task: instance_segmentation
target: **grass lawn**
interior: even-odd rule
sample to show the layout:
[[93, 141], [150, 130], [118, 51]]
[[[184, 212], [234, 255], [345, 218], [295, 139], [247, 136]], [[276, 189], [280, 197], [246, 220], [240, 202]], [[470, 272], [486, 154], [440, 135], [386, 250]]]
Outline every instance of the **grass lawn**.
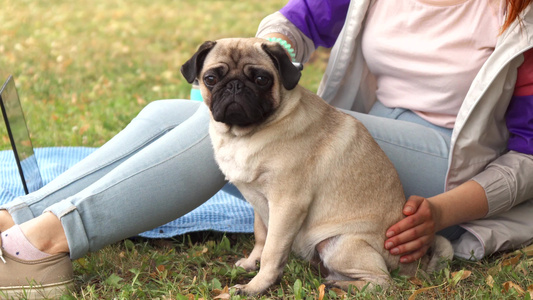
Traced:
[[[172, 98], [188, 98], [190, 88], [178, 70], [203, 41], [227, 37], [252, 37], [261, 19], [280, 8], [286, 1], [250, 1], [142, 0], [122, 1], [0, 0], [0, 81], [12, 73], [15, 77], [35, 147], [66, 146], [98, 147], [117, 133], [150, 101]], [[250, 252], [253, 245], [253, 236], [245, 234], [195, 233], [168, 240], [124, 240], [74, 262], [78, 289], [63, 299], [246, 299], [229, 291], [228, 287], [248, 280], [255, 275], [233, 267], [234, 261]], [[533, 294], [533, 249], [525, 248], [518, 252], [503, 253], [478, 262], [455, 261], [447, 268], [436, 274], [419, 273], [414, 279], [394, 276], [395, 286], [385, 291], [363, 291], [355, 295], [332, 289], [325, 289], [320, 274], [306, 263], [294, 257], [289, 261], [280, 284], [274, 286], [262, 299], [335, 299], [352, 298], [375, 299], [431, 298], [530, 299]], [[326, 62], [327, 51], [321, 49], [305, 68], [301, 83], [315, 92]], [[4, 131], [0, 131], [0, 149], [9, 149], [9, 144]]]

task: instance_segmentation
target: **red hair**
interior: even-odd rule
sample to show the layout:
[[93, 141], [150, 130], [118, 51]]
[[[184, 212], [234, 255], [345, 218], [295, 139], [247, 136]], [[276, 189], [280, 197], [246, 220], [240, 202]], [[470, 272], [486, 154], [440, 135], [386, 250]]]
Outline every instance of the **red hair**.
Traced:
[[516, 19], [520, 20], [520, 13], [528, 6], [532, 3], [533, 3], [533, 0], [506, 0], [506, 4], [507, 14], [506, 19], [502, 27], [502, 32], [509, 28], [509, 27]]

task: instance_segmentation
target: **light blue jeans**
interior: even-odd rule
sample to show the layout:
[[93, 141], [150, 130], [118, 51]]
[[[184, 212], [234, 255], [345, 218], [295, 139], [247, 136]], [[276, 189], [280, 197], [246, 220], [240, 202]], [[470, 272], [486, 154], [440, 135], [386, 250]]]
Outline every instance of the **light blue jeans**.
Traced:
[[[17, 225], [49, 211], [53, 213], [60, 219], [67, 237], [71, 258], [76, 259], [91, 251], [95, 251], [109, 244], [167, 223], [196, 208], [212, 196], [225, 185], [225, 180], [214, 160], [212, 148], [208, 134], [209, 113], [206, 106], [200, 102], [185, 100], [160, 100], [148, 104], [128, 126], [103, 146], [41, 189], [28, 195], [20, 197], [2, 207], [8, 210]], [[377, 102], [369, 115], [351, 112], [347, 112], [363, 122], [397, 168], [407, 195], [431, 196], [443, 192], [451, 130], [432, 125], [408, 110], [387, 108]]]

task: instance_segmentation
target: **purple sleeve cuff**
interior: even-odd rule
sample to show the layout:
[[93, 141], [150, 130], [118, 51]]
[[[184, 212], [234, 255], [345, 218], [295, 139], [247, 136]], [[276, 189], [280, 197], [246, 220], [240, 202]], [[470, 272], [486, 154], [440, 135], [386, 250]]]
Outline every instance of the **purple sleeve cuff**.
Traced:
[[507, 126], [510, 133], [508, 144], [508, 149], [527, 154], [533, 154], [533, 95], [527, 95], [525, 96], [513, 96], [509, 105], [506, 115]]
[[322, 46], [328, 48], [333, 46], [344, 24], [350, 0], [291, 0], [279, 11], [309, 38], [314, 42], [315, 46]]

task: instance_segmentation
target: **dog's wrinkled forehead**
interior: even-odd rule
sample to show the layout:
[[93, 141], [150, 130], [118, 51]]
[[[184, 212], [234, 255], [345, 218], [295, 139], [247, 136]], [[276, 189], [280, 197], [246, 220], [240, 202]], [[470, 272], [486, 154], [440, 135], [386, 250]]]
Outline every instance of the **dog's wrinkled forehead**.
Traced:
[[[217, 43], [207, 56], [204, 63], [204, 69], [208, 69], [218, 64], [227, 64], [229, 68], [233, 69], [251, 64], [256, 65], [260, 64], [266, 67], [268, 66], [274, 70], [275, 67], [268, 55], [261, 47], [262, 43], [264, 43], [264, 39], [222, 39], [217, 41]], [[262, 59], [258, 59], [258, 57], [262, 57]]]
[[209, 70], [218, 69], [225, 76], [227, 72], [231, 72], [235, 75], [244, 72], [250, 72], [254, 69], [259, 69], [276, 74], [285, 89], [290, 90], [297, 86], [301, 73], [299, 69], [294, 66], [283, 47], [276, 43], [257, 38], [249, 38], [247, 39], [223, 39], [215, 41], [208, 41], [202, 44], [194, 55], [181, 67], [181, 71], [187, 81], [191, 83], [196, 79], [202, 78], [204, 73]]

